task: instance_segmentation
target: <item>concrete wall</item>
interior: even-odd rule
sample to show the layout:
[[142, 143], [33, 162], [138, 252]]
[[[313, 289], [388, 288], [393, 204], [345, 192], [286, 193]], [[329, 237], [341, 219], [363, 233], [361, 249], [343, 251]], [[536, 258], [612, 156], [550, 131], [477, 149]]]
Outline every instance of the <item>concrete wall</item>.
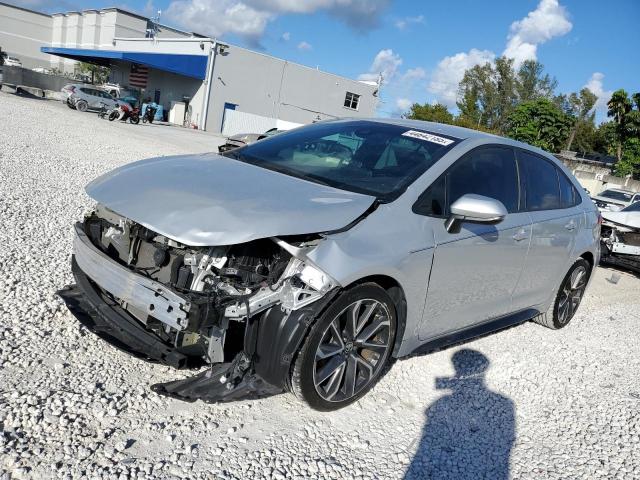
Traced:
[[[316, 120], [343, 117], [374, 117], [377, 98], [373, 94], [377, 87], [323, 72], [235, 46], [230, 46], [224, 53], [216, 55], [211, 85], [211, 94], [207, 122], [207, 130], [215, 132], [221, 131], [225, 103], [237, 104], [236, 110], [257, 115], [303, 124], [310, 123]], [[361, 95], [358, 110], [347, 109], [343, 105], [347, 91]]]
[[593, 195], [597, 194], [608, 188], [620, 188], [636, 192], [640, 192], [640, 182], [629, 178], [614, 177], [609, 166], [592, 162], [584, 162], [568, 158], [557, 154], [557, 158], [565, 164], [569, 168], [580, 183], [584, 187]]
[[10, 55], [20, 59], [24, 67], [29, 68], [42, 67], [49, 68], [50, 62], [50, 56], [41, 52], [39, 47], [51, 43], [52, 33], [52, 20], [51, 16], [7, 5], [0, 3], [0, 47]]

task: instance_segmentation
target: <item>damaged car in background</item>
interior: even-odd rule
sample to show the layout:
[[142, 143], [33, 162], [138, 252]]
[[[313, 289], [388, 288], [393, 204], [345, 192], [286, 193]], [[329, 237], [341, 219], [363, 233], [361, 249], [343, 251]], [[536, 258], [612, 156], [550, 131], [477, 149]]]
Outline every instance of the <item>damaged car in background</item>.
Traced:
[[554, 330], [566, 326], [575, 313], [599, 255], [600, 227], [596, 208], [568, 171], [549, 154], [522, 143], [457, 127], [405, 120], [336, 120], [309, 125], [226, 153], [165, 157], [127, 164], [92, 181], [85, 190], [98, 204], [76, 225], [72, 261], [75, 283], [58, 292], [82, 324], [115, 346], [141, 358], [180, 368], [201, 368], [193, 377], [151, 386], [155, 392], [186, 400], [219, 402], [291, 391], [315, 410], [339, 409], [359, 399], [380, 379], [394, 358], [437, 349], [532, 319]]
[[602, 234], [602, 254], [601, 259], [603, 263], [614, 265], [632, 270], [640, 274], [640, 202], [635, 202], [620, 211], [610, 212], [602, 212], [603, 222], [601, 230]]

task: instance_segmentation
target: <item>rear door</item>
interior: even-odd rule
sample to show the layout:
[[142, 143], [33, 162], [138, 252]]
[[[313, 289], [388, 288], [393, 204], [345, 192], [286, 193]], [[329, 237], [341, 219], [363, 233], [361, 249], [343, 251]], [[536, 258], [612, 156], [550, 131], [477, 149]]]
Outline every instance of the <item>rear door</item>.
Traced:
[[546, 302], [557, 289], [569, 266], [576, 236], [584, 221], [583, 215], [579, 206], [580, 196], [564, 173], [550, 160], [531, 152], [518, 149], [517, 154], [522, 180], [522, 188], [524, 192], [525, 208], [532, 217], [532, 240], [522, 277], [514, 293], [514, 303], [523, 307], [532, 307]]
[[[527, 254], [531, 232], [529, 214], [520, 211], [519, 187], [517, 167], [513, 148], [504, 146], [483, 146], [469, 152], [455, 163], [423, 193], [414, 207], [414, 212], [430, 216], [435, 242], [433, 263], [420, 333], [420, 338], [426, 340], [478, 324], [511, 312], [511, 296], [518, 282]], [[443, 223], [449, 213], [449, 206], [463, 195], [470, 193], [479, 194], [501, 201], [509, 212], [504, 220], [495, 225], [464, 222], [458, 233], [449, 233]]]

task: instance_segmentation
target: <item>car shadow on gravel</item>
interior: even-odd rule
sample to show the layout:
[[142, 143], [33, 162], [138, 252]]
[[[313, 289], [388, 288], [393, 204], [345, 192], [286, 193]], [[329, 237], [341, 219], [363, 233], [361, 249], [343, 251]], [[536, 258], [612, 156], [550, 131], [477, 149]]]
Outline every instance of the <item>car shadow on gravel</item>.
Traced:
[[484, 378], [485, 372], [490, 363], [486, 356], [475, 350], [462, 348], [451, 357], [456, 374], [449, 378], [436, 378], [436, 388], [451, 391], [426, 408], [425, 421], [419, 446], [405, 476], [405, 480], [430, 479], [508, 479], [510, 454], [515, 438], [515, 408], [512, 400], [487, 388]]

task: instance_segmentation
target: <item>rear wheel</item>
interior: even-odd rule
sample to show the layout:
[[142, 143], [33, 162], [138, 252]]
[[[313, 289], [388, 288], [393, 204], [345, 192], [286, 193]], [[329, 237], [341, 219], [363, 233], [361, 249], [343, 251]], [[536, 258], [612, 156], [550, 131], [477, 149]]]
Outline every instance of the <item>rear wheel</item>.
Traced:
[[76, 109], [81, 112], [86, 112], [88, 109], [88, 104], [86, 101], [82, 100], [78, 100], [75, 105]]
[[534, 319], [535, 322], [552, 329], [559, 329], [565, 327], [571, 320], [575, 314], [581, 301], [592, 270], [591, 265], [585, 260], [581, 258], [574, 263], [564, 278], [558, 291], [554, 299], [547, 312], [540, 315]]
[[360, 398], [373, 387], [383, 374], [393, 347], [397, 323], [394, 303], [384, 289], [374, 284], [364, 284], [352, 288], [338, 297], [313, 326], [295, 361], [291, 377], [291, 386], [294, 394], [314, 409], [324, 411], [336, 410], [352, 403]]

